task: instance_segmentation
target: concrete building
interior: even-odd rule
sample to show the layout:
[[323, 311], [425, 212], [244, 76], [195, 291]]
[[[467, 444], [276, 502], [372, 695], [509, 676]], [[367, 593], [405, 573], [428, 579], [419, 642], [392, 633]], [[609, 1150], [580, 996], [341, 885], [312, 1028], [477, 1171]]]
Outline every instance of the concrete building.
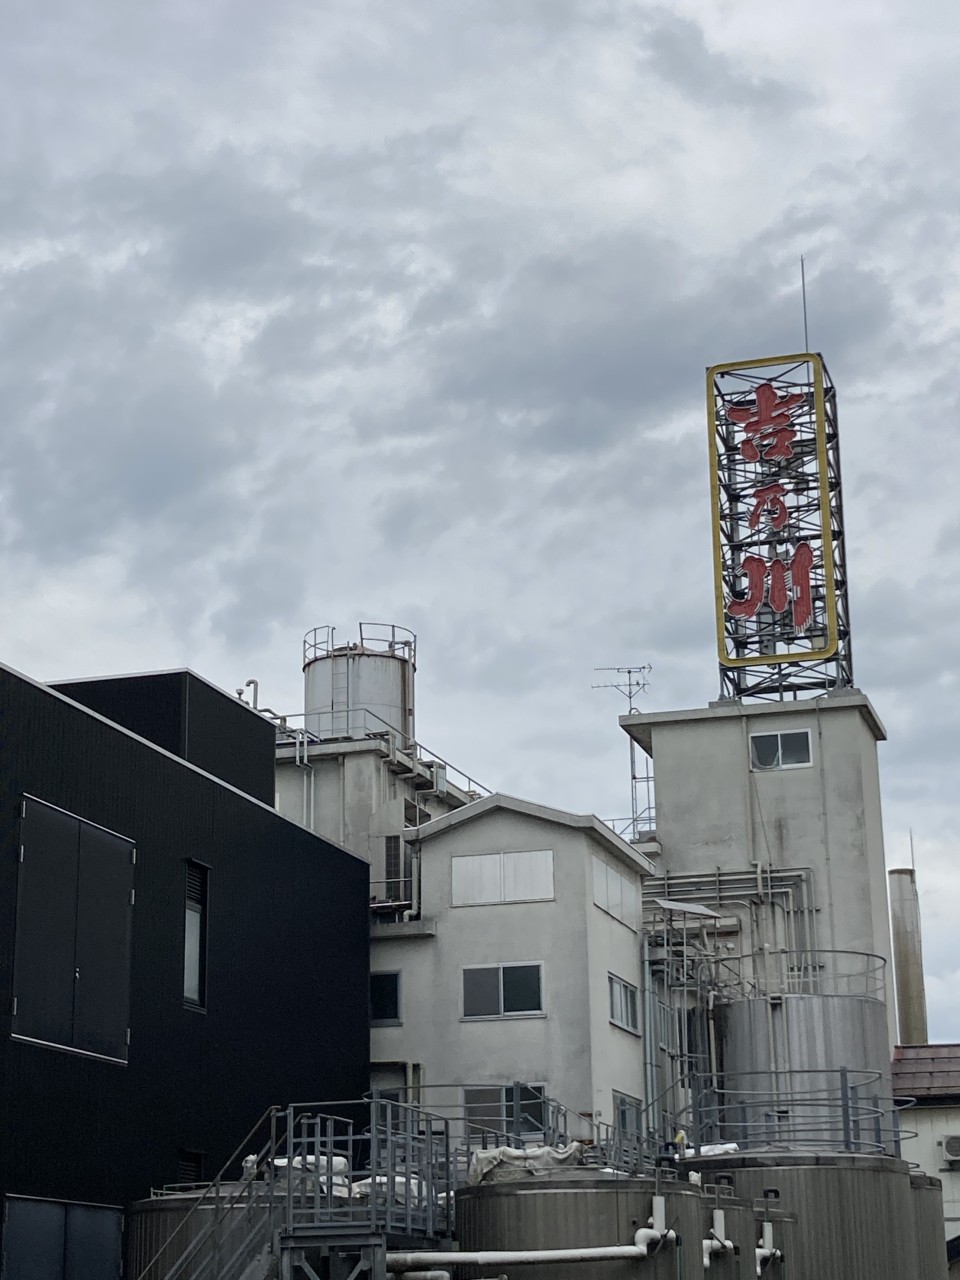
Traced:
[[[278, 717], [277, 804], [283, 814], [342, 843], [371, 864], [372, 1082], [391, 1096], [399, 1090], [453, 1113], [466, 1112], [479, 1125], [501, 1129], [517, 1099], [514, 1082], [533, 1084], [582, 1115], [638, 1130], [645, 1091], [640, 930], [643, 879], [656, 870], [649, 857], [591, 815], [577, 815], [492, 793], [419, 744], [414, 734], [415, 637], [402, 627], [362, 624], [358, 642], [337, 643], [332, 628], [319, 628], [307, 634], [304, 647], [305, 705], [302, 716]], [[540, 1123], [537, 1103], [524, 1095], [528, 1127]]]
[[[660, 878], [651, 884], [651, 897], [700, 902], [726, 917], [725, 947], [732, 953], [748, 956], [826, 952], [878, 956], [886, 967], [891, 954], [876, 743], [885, 740], [885, 730], [868, 699], [853, 688], [812, 699], [748, 704], [730, 699], [698, 709], [625, 715], [619, 723], [653, 760], [656, 818], [652, 837]], [[887, 1005], [889, 1047], [897, 1041], [893, 999]]]
[[[410, 832], [414, 859], [413, 908], [404, 919], [373, 924], [371, 955], [373, 992], [372, 1079], [384, 1090], [423, 1085], [432, 1105], [453, 1106], [481, 1125], [503, 1130], [512, 1104], [512, 1081], [529, 1082], [576, 1113], [638, 1130], [644, 1090], [641, 948], [639, 942], [643, 879], [653, 872], [652, 862], [593, 816], [572, 814], [502, 795], [491, 795]], [[536, 1105], [530, 1100], [526, 1128], [537, 1130]]]

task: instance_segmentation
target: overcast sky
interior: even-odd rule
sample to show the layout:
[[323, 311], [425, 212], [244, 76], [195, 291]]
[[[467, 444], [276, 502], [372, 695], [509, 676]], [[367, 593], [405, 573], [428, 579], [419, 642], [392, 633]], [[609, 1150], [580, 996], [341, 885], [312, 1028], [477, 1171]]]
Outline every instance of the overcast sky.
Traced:
[[419, 633], [418, 733], [427, 745], [494, 788], [610, 818], [630, 811], [620, 695], [590, 690], [596, 665], [652, 663], [647, 709], [699, 705], [716, 696], [703, 367], [716, 362], [802, 349], [798, 256], [807, 255], [811, 347], [823, 351], [839, 391], [856, 677], [889, 728], [882, 755], [888, 862], [905, 865], [913, 826], [923, 904], [932, 1037], [960, 1040], [960, 840], [954, 811], [960, 753], [960, 535], [957, 343], [960, 290], [960, 11], [955, 0], [810, 0], [803, 5], [754, 0], [255, 0], [172, 0], [154, 7], [115, 0], [12, 0], [0, 49], [5, 174], [0, 193], [0, 399], [7, 445], [0, 524], [6, 600], [3, 659], [41, 680], [188, 665], [229, 689], [258, 676], [264, 703], [289, 712], [301, 708], [300, 645], [307, 628], [333, 622], [350, 639], [358, 619], [398, 621]]

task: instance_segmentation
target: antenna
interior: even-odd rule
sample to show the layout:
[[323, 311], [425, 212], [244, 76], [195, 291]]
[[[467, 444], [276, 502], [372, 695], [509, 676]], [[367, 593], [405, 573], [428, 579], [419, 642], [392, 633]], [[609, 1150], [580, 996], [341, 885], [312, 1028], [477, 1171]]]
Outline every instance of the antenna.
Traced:
[[913, 831], [911, 827], [909, 830], [909, 839], [911, 858], [911, 866], [915, 872], [916, 867], [915, 860], [914, 842]]
[[804, 352], [809, 352], [809, 346], [807, 306], [806, 286], [805, 281], [805, 260], [802, 254], [800, 260], [801, 284], [803, 318], [804, 336]]
[[[645, 771], [643, 776], [637, 775], [636, 742], [631, 738], [629, 744], [631, 783], [631, 816], [629, 820], [615, 820], [609, 824], [617, 828], [629, 827], [631, 841], [639, 841], [654, 828], [654, 813], [653, 782], [649, 757], [645, 757]], [[593, 689], [614, 688], [627, 698], [630, 713], [637, 713], [639, 709], [635, 705], [635, 695], [646, 690], [649, 684], [648, 677], [652, 670], [650, 663], [635, 666], [610, 667], [595, 667], [593, 671], [615, 673], [620, 679], [592, 685]], [[646, 801], [641, 807], [641, 798]]]

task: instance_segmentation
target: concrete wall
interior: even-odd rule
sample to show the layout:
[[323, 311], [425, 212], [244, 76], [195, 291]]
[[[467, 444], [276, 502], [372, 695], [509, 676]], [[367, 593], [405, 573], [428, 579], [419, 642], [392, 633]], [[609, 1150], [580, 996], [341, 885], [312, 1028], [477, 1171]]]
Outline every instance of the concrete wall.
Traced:
[[[702, 710], [626, 716], [620, 722], [654, 757], [656, 827], [665, 871], [680, 873], [747, 870], [756, 863], [775, 868], [811, 867], [814, 873], [819, 948], [877, 953], [889, 962], [891, 953], [876, 744], [885, 734], [867, 699], [859, 692], [789, 703], [765, 704], [719, 703]], [[760, 771], [750, 769], [750, 734], [809, 729], [812, 757], [810, 766]], [[895, 1040], [893, 1001], [890, 997], [890, 1042]]]
[[[422, 928], [436, 932], [399, 938], [373, 939], [371, 970], [401, 972], [402, 1025], [372, 1028], [373, 1062], [423, 1062], [425, 1085], [503, 1083], [519, 1080], [545, 1084], [548, 1093], [576, 1112], [602, 1111], [604, 1121], [612, 1121], [612, 1090], [642, 1096], [640, 1039], [609, 1023], [607, 974], [611, 972], [640, 987], [638, 935], [593, 905], [591, 857], [598, 843], [589, 832], [507, 810], [493, 810], [422, 842]], [[554, 901], [451, 907], [451, 857], [458, 854], [549, 848], [554, 852]], [[465, 1022], [462, 1017], [462, 967], [524, 960], [542, 963], [544, 1014]]]

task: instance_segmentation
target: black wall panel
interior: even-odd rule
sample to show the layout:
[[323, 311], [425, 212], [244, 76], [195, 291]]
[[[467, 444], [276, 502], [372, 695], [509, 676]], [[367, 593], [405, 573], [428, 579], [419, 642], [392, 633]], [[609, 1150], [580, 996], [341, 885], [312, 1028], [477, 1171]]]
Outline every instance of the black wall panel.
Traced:
[[257, 714], [236, 698], [232, 698], [191, 673], [187, 673], [187, 708], [184, 757], [201, 768], [221, 778], [270, 806], [275, 803], [275, 767], [276, 731], [272, 722]]
[[[0, 667], [0, 1194], [123, 1205], [176, 1178], [179, 1151], [203, 1152], [205, 1169], [214, 1173], [270, 1104], [360, 1096], [369, 1086], [367, 866], [264, 807], [97, 719], [76, 705]], [[136, 841], [130, 970], [129, 1059], [125, 1065], [13, 1039], [12, 998], [21, 801], [25, 793]], [[191, 858], [209, 866], [207, 1008], [201, 1011], [183, 1006], [185, 862]], [[52, 873], [36, 888], [53, 947], [69, 925], [58, 894], [65, 877]], [[94, 858], [108, 865], [112, 855], [108, 838]], [[118, 1008], [111, 994], [105, 1014]]]
[[[75, 972], [77, 887], [79, 855], [79, 829], [76, 819], [46, 806], [20, 802], [14, 808], [24, 808], [19, 844], [15, 848], [15, 899], [17, 906], [15, 983], [10, 994], [17, 998], [13, 1029], [17, 1034], [59, 1044], [72, 1043]], [[23, 862], [18, 862], [21, 847], [24, 851]]]
[[275, 729], [271, 722], [252, 711], [250, 707], [188, 671], [56, 683], [50, 687], [197, 766], [272, 807], [275, 797]]

